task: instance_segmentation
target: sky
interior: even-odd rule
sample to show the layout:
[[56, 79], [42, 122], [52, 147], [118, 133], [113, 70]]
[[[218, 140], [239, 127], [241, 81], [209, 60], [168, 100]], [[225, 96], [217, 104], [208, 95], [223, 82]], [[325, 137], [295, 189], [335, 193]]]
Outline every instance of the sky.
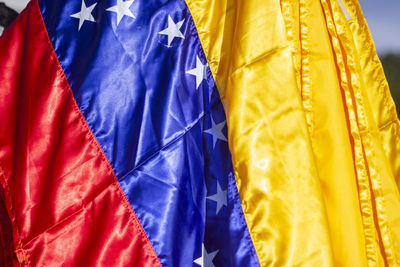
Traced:
[[[383, 55], [389, 53], [400, 53], [400, 0], [359, 0], [371, 32], [379, 55]], [[20, 12], [29, 0], [1, 0], [11, 7]]]
[[359, 0], [371, 32], [379, 55], [381, 55], [392, 52], [393, 53], [400, 53], [400, 0]]

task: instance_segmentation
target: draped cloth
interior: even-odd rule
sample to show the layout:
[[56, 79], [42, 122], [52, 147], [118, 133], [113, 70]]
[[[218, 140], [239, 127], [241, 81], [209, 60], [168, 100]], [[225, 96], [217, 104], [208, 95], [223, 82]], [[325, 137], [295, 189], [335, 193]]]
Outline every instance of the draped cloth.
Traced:
[[227, 113], [229, 142], [238, 189], [249, 229], [261, 266], [400, 266], [400, 125], [386, 80], [358, 0], [344, 0], [343, 5], [351, 18], [346, 18], [344, 11], [337, 0], [288, 0], [206, 1], [186, 0], [193, 17], [208, 61], [216, 82]]
[[[0, 197], [7, 209], [0, 207], [0, 261], [3, 265], [138, 266], [284, 266], [400, 266], [400, 126], [393, 100], [358, 0], [343, 0], [343, 7], [335, 0], [202, 0], [170, 1], [168, 6], [161, 1], [134, 1], [143, 5], [138, 14], [119, 20], [105, 1], [64, 1], [34, 0], [0, 40], [0, 65], [0, 115], [0, 147]], [[143, 115], [143, 123], [131, 124], [137, 114]], [[143, 60], [146, 72], [141, 70], [138, 61]], [[129, 26], [135, 31], [122, 31]], [[226, 139], [225, 114], [228, 134]]]

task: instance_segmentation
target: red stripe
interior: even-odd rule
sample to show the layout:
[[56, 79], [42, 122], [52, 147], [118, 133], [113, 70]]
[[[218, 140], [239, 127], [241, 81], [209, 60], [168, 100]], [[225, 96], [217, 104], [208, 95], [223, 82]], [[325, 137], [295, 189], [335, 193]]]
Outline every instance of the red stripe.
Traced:
[[149, 241], [121, 189], [107, 159], [87, 125], [74, 99], [70, 88], [50, 42], [39, 8], [37, 1], [32, 1], [10, 29], [6, 31], [0, 42], [0, 174], [6, 197], [7, 207], [13, 226], [13, 240], [18, 260], [27, 265], [42, 266], [59, 266], [63, 265], [90, 266], [94, 265], [105, 266], [161, 266]]

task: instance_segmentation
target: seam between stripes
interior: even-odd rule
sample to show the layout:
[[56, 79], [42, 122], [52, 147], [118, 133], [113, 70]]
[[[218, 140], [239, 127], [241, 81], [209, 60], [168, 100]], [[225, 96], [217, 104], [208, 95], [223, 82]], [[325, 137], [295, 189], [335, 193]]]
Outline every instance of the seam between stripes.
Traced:
[[[211, 78], [215, 84], [215, 88], [217, 88], [218, 96], [219, 94], [219, 99], [223, 106], [225, 117], [227, 123], [226, 124], [228, 128], [228, 136], [229, 134], [228, 116], [227, 112], [226, 107], [223, 100], [225, 98], [226, 90], [222, 96], [218, 89], [216, 81], [217, 71], [217, 67], [215, 61], [209, 61], [204, 48], [203, 43], [200, 37], [198, 29], [195, 20], [200, 21], [197, 13], [192, 12], [194, 9], [192, 0], [183, 0], [187, 7], [191, 16], [191, 21], [194, 27], [195, 37], [199, 42], [200, 48], [200, 52], [209, 65], [210, 66]], [[239, 177], [233, 162], [233, 155], [230, 153], [232, 157], [231, 159], [232, 169], [234, 176], [234, 185], [237, 192], [237, 196], [239, 200], [240, 207], [241, 213], [240, 215], [244, 220], [248, 234], [247, 241], [249, 238], [251, 244], [248, 244], [253, 248], [250, 248], [251, 253], [253, 262], [258, 263], [259, 266], [261, 266], [261, 262], [258, 256], [256, 248], [253, 240], [254, 232], [249, 227], [243, 207], [243, 204], [237, 184], [236, 176], [239, 180]], [[210, 77], [207, 77], [207, 82], [209, 82]], [[229, 153], [230, 149], [228, 145]], [[205, 47], [208, 49], [209, 47]], [[229, 179], [228, 182], [229, 185]]]
[[105, 154], [87, 123], [76, 101], [71, 88], [64, 72], [49, 36], [38, 2], [38, 0], [36, 0], [35, 3], [38, 12], [40, 13], [41, 23], [44, 28], [48, 45], [50, 45], [51, 53], [55, 59], [58, 66], [57, 71], [61, 74], [62, 80], [66, 85], [67, 94], [72, 97], [73, 105], [73, 109], [77, 114], [81, 122], [83, 132], [88, 136], [91, 143], [95, 148], [100, 155], [101, 159], [106, 166], [107, 169], [112, 176], [114, 181], [111, 185], [115, 185], [113, 186], [116, 187], [118, 194], [122, 201], [123, 206], [128, 210], [131, 223], [137, 229], [145, 243], [146, 248], [146, 252], [150, 254], [150, 258], [153, 260], [153, 264], [155, 263], [161, 266], [161, 264], [156, 254], [154, 249], [151, 244], [149, 239], [139, 221], [136, 215], [121, 188], [113, 169], [112, 168], [110, 163], [106, 157]]
[[[144, 165], [153, 158], [161, 151], [166, 148], [172, 145], [182, 138], [200, 121], [215, 107], [219, 104], [222, 103], [222, 99], [219, 93], [218, 88], [217, 91], [219, 95], [219, 99], [213, 103], [210, 103], [209, 107], [194, 120], [190, 123], [190, 127], [184, 130], [181, 134], [165, 144], [152, 153], [148, 156], [141, 162], [137, 165], [132, 168], [124, 175], [118, 181], [123, 181], [130, 174], [134, 172], [139, 168]], [[192, 13], [190, 13], [191, 17], [189, 20], [193, 22], [195, 38], [199, 40], [200, 49], [201, 57], [202, 55], [208, 64], [208, 61], [201, 43], [193, 17]], [[211, 75], [211, 79], [207, 74], [207, 83], [211, 90], [217, 87], [215, 83], [215, 80], [213, 76], [213, 72], [210, 71]], [[209, 86], [211, 84], [215, 84], [215, 86]], [[188, 4], [187, 7], [190, 11]], [[186, 4], [184, 0], [182, 1]], [[226, 120], [226, 113], [225, 118]], [[210, 69], [211, 70], [211, 66]]]
[[[147, 242], [150, 246], [155, 255], [156, 261], [160, 266], [162, 266], [156, 253], [145, 231], [135, 213], [133, 209], [121, 187], [119, 182], [124, 180], [127, 176], [145, 164], [153, 158], [164, 149], [172, 145], [183, 138], [186, 134], [208, 114], [213, 107], [217, 106], [221, 102], [221, 98], [220, 98], [209, 106], [207, 110], [200, 114], [198, 118], [193, 121], [191, 127], [185, 129], [183, 133], [172, 140], [151, 154], [145, 159], [141, 163], [130, 170], [122, 177], [118, 180], [112, 167], [105, 154], [92, 131], [90, 127], [86, 121], [76, 101], [71, 88], [64, 72], [58, 58], [47, 31], [47, 29], [45, 26], [48, 42], [52, 49], [52, 53], [55, 57], [59, 66], [61, 70], [61, 76], [65, 79], [63, 79], [67, 84], [68, 89], [69, 89], [67, 93], [70, 94], [73, 99], [74, 105], [74, 110], [79, 113], [79, 117], [83, 125], [88, 129], [90, 141], [95, 142], [95, 146], [99, 151], [102, 155], [106, 162], [108, 168], [112, 173], [116, 182], [112, 183], [117, 187], [117, 190], [123, 199], [122, 199], [126, 207], [133, 215], [132, 219], [137, 225], [133, 225], [136, 227], [140, 227], [140, 232]], [[191, 19], [194, 27], [196, 37], [198, 40], [200, 45], [199, 47], [199, 51], [203, 57], [207, 60], [205, 54], [198, 36], [197, 29], [194, 23], [193, 19]], [[212, 72], [211, 72], [211, 79], [207, 74], [207, 82], [210, 88], [214, 88], [215, 87], [210, 85], [210, 79], [214, 86], [214, 80]], [[42, 15], [41, 17], [42, 23], [45, 25]], [[124, 51], [126, 49], [123, 47]], [[185, 4], [185, 1], [182, 2]]]
[[[217, 72], [217, 70], [216, 61], [211, 59], [209, 60], [205, 52], [205, 51], [204, 47], [209, 48], [208, 46], [203, 46], [203, 43], [201, 39], [198, 31], [198, 27], [196, 25], [195, 20], [195, 18], [198, 22], [200, 19], [197, 14], [191, 11], [194, 10], [193, 5], [191, 0], [182, 0], [187, 7], [191, 16], [191, 20], [193, 24], [195, 33], [195, 38], [197, 38], [199, 42], [201, 50], [201, 52], [209, 65], [212, 78], [215, 83], [216, 84], [216, 78], [214, 75], [216, 76]], [[225, 97], [225, 93], [224, 91], [224, 95], [221, 95], [218, 89], [218, 87], [217, 89], [222, 103], [225, 103], [222, 101]], [[209, 77], [208, 76], [207, 79], [207, 83], [209, 79]]]
[[[181, 134], [157, 149], [140, 162], [135, 166], [126, 172], [118, 181], [123, 181], [130, 174], [134, 172], [149, 161], [162, 150], [172, 145], [182, 138], [200, 121], [215, 107], [219, 104], [223, 103], [215, 82], [212, 71], [210, 70], [211, 75], [211, 79], [207, 74], [207, 83], [212, 92], [216, 87], [219, 97], [217, 102], [212, 103], [212, 97], [211, 99], [209, 107], [205, 110], [195, 119], [190, 123], [190, 127], [184, 130]], [[191, 18], [190, 16], [189, 20], [193, 22], [195, 38], [199, 39], [200, 48], [200, 52], [208, 64], [208, 61], [202, 46], [194, 21], [192, 13], [190, 13]], [[188, 10], [191, 11], [187, 5]], [[121, 43], [121, 46], [125, 49]], [[186, 4], [184, 0], [182, 1]], [[226, 120], [226, 114], [225, 117]], [[211, 70], [211, 66], [210, 69]]]

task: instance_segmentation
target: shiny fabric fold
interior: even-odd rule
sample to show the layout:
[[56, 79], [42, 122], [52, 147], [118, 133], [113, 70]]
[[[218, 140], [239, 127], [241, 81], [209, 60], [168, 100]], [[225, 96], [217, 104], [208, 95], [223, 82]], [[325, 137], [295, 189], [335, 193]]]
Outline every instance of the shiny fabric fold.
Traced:
[[[392, 98], [388, 103], [387, 98], [390, 94], [387, 86], [382, 88], [366, 83], [370, 79], [365, 79], [361, 66], [362, 58], [369, 57], [369, 62], [373, 58], [377, 59], [375, 50], [369, 50], [367, 46], [371, 47], [371, 42], [356, 46], [349, 26], [338, 3], [334, 1], [330, 7], [333, 20], [335, 25], [344, 25], [344, 27], [336, 27], [336, 35], [342, 48], [343, 60], [342, 64], [347, 72], [347, 79], [342, 78], [349, 88], [351, 95], [346, 95], [347, 103], [351, 102], [348, 98], [353, 97], [353, 106], [355, 115], [352, 122], [358, 125], [358, 132], [352, 133], [353, 139], [360, 139], [362, 146], [360, 150], [363, 154], [365, 164], [361, 164], [362, 159], [356, 157], [357, 171], [361, 171], [367, 180], [358, 185], [367, 188], [372, 196], [369, 204], [371, 208], [365, 221], [370, 221], [374, 228], [370, 230], [374, 235], [375, 247], [371, 242], [367, 242], [367, 257], [370, 265], [388, 266], [395, 266], [400, 264], [400, 233], [399, 229], [400, 215], [400, 195], [392, 169], [395, 162], [390, 163], [390, 159], [385, 152], [379, 130], [380, 124], [375, 119], [382, 111], [376, 112], [380, 103], [386, 106], [384, 110], [391, 110], [391, 121], [394, 125], [399, 123], [396, 114]], [[366, 37], [369, 33], [357, 1], [346, 1], [348, 7], [353, 7], [351, 14], [355, 15], [354, 9], [358, 7], [358, 22], [363, 28]], [[368, 95], [370, 91], [374, 94], [378, 91], [385, 92], [371, 104]], [[374, 64], [377, 72], [383, 72], [380, 64]], [[398, 138], [391, 146], [395, 149], [399, 142]], [[374, 219], [367, 219], [370, 215]], [[364, 206], [368, 205], [365, 200]]]
[[308, 132], [308, 128], [299, 92], [295, 71], [293, 67], [291, 48], [285, 34], [285, 26], [279, 1], [187, 1], [199, 32], [200, 38], [223, 99], [227, 115], [230, 148], [232, 155], [236, 179], [246, 219], [261, 266], [286, 266], [307, 264], [317, 266], [332, 266], [333, 262], [325, 208], [322, 196], [320, 183], [315, 166]]
[[[39, 266], [213, 266], [400, 266], [400, 125], [387, 83], [358, 1], [342, 0], [351, 18], [347, 21], [337, 0], [257, 0], [235, 1], [224, 0], [120, 1], [71, 0], [67, 1], [33, 0], [13, 25], [0, 39], [0, 114], [6, 114], [0, 121], [0, 181], [9, 218], [0, 224], [12, 227], [12, 247], [3, 230], [0, 241], [15, 251], [15, 258], [8, 252], [2, 254], [8, 263]], [[123, 17], [111, 5], [115, 3], [131, 4]]]
[[[17, 220], [27, 223], [15, 232], [18, 258], [21, 263], [39, 265], [65, 265], [178, 266], [202, 265], [231, 266], [260, 266], [248, 229], [236, 185], [227, 138], [226, 116], [189, 11], [184, 1], [115, 1], [116, 7], [107, 1], [84, 0], [56, 1], [40, 0], [33, 2], [25, 13], [23, 28], [34, 19], [30, 27], [40, 26], [39, 42], [46, 42], [35, 54], [31, 64], [36, 64], [49, 75], [49, 79], [35, 80], [21, 94], [33, 112], [25, 115], [22, 105], [12, 106], [23, 119], [18, 126], [21, 134], [27, 141], [14, 149], [24, 151], [18, 158], [26, 167], [17, 179], [22, 184], [8, 185], [15, 175], [9, 165], [4, 167], [9, 176], [4, 183], [8, 201], [13, 200], [21, 189], [29, 189], [19, 200], [26, 203], [22, 207], [11, 204], [10, 212], [23, 213]], [[21, 59], [10, 63], [10, 69], [16, 73], [18, 62], [27, 73], [31, 65]], [[31, 81], [18, 76], [15, 83], [6, 88], [6, 93], [16, 94], [19, 80], [23, 83]], [[27, 52], [22, 48], [13, 52], [19, 57], [33, 49], [37, 43], [28, 39], [31, 44]], [[40, 221], [37, 212], [52, 214], [47, 221]], [[68, 251], [58, 251], [69, 242]], [[121, 4], [126, 13], [121, 19]], [[32, 78], [39, 76], [37, 72], [31, 71]], [[11, 154], [5, 154], [3, 159], [10, 160]], [[28, 237], [19, 242], [21, 233]], [[40, 92], [36, 100], [33, 96], [33, 92]], [[35, 148], [35, 158], [29, 148]], [[5, 144], [13, 142], [5, 139]]]
[[[313, 1], [300, 1], [301, 8], [300, 13], [301, 35], [298, 40], [302, 49], [300, 56], [302, 60], [301, 68], [302, 86], [302, 99], [314, 152], [315, 161], [322, 187], [324, 201], [327, 211], [327, 215], [332, 246], [336, 264], [340, 265], [361, 266], [365, 265], [365, 254], [364, 235], [362, 230], [359, 226], [362, 222], [359, 208], [358, 191], [356, 182], [356, 175], [354, 171], [352, 148], [351, 142], [348, 138], [348, 132], [347, 125], [342, 123], [346, 121], [346, 111], [343, 107], [340, 85], [337, 79], [335, 60], [332, 50], [329, 33], [326, 27], [325, 15], [319, 2]], [[290, 11], [282, 5], [284, 14]], [[349, 254], [348, 251], [354, 251], [354, 253]]]
[[119, 185], [107, 159], [88, 127], [73, 97], [71, 90], [52, 47], [40, 11], [37, 1], [32, 1], [0, 39], [0, 51], [8, 51], [0, 53], [0, 113], [3, 117], [0, 121], [0, 162], [1, 184], [4, 189], [6, 204], [13, 228], [13, 240], [16, 256], [14, 264], [25, 266], [160, 266], [158, 259]]
[[357, 0], [343, 1], [353, 19], [347, 21], [337, 0], [261, 1], [198, 1], [187, 0], [218, 87], [221, 93], [227, 113], [230, 146], [236, 178], [247, 222], [262, 266], [302, 265], [325, 266], [397, 266], [399, 249], [400, 206], [398, 184], [399, 141], [398, 137], [399, 121], [364, 18]]

